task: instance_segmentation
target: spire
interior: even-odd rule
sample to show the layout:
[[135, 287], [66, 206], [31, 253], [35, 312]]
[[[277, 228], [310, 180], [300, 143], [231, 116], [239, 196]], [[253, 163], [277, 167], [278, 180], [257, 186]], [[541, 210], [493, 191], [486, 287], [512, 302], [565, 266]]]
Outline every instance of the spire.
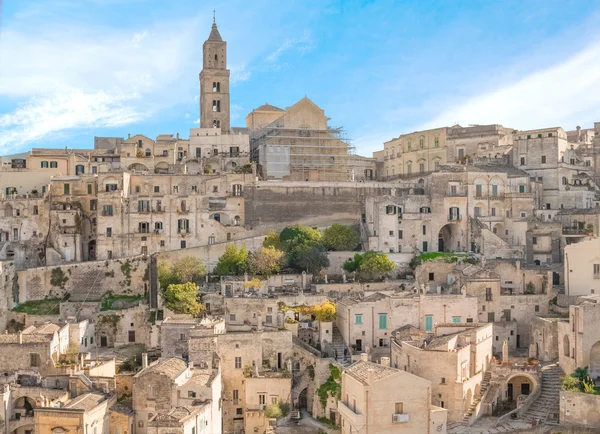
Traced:
[[217, 11], [213, 10], [213, 22], [211, 32], [209, 36], [208, 41], [218, 42], [222, 42], [222, 39], [220, 34], [217, 28], [216, 21], [216, 12]]

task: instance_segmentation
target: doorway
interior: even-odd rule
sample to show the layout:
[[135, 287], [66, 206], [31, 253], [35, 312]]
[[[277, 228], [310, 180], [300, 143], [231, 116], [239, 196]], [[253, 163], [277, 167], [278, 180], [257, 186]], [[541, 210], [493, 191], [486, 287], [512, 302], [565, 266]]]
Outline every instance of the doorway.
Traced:
[[362, 341], [361, 339], [357, 339], [356, 342], [356, 351], [362, 351]]
[[507, 397], [508, 401], [512, 401], [513, 399], [513, 386], [512, 384], [508, 384], [507, 391]]
[[103, 347], [107, 347], [107, 336], [101, 336], [100, 339], [100, 346]]

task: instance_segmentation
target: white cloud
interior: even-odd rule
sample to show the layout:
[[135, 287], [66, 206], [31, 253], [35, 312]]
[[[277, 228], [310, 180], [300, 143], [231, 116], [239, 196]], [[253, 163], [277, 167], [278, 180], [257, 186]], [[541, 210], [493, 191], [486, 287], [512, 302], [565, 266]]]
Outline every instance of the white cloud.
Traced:
[[281, 45], [273, 52], [266, 57], [266, 61], [270, 62], [274, 62], [284, 53], [289, 50], [294, 49], [298, 50], [299, 52], [303, 54], [315, 48], [315, 44], [311, 37], [309, 32], [305, 31], [302, 37], [294, 39], [285, 39]]
[[251, 76], [251, 72], [246, 69], [246, 65], [239, 66], [234, 66], [230, 67], [231, 74], [230, 78], [230, 82], [232, 85], [249, 80]]
[[244, 108], [240, 105], [236, 104], [232, 104], [230, 107], [230, 115], [232, 120], [236, 120], [242, 116], [244, 112]]
[[193, 84], [184, 80], [197, 66], [193, 56], [196, 44], [196, 27], [191, 19], [188, 23], [177, 22], [178, 32], [172, 32], [173, 23], [161, 22], [142, 31], [89, 26], [62, 22], [40, 22], [35, 24], [35, 32], [19, 24], [18, 20], [4, 27], [0, 44], [0, 148], [3, 153], [18, 151], [33, 142], [52, 139], [81, 128], [118, 126], [140, 121], [171, 105], [180, 103], [181, 87], [188, 86], [191, 92]]
[[600, 88], [600, 42], [596, 41], [583, 50], [560, 63], [531, 73], [516, 82], [504, 85], [481, 95], [474, 96], [464, 101], [450, 106], [421, 128], [428, 128], [451, 125], [456, 122], [462, 125], [499, 123], [505, 126], [521, 129], [530, 129], [554, 126], [561, 126], [566, 129], [573, 129], [576, 125], [590, 123], [598, 118], [600, 111], [600, 99], [597, 95], [596, 89]]

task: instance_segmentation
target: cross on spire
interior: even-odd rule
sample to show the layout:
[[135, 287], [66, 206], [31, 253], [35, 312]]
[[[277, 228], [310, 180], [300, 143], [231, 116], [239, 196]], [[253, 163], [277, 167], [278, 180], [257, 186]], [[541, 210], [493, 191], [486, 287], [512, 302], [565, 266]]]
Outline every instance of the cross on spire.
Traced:
[[213, 10], [213, 24], [216, 24], [216, 10]]

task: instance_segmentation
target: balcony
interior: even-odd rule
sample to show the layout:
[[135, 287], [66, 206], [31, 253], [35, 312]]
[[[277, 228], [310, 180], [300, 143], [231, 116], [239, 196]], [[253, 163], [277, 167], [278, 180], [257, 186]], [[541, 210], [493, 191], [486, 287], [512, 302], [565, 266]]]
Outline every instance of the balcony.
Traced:
[[562, 231], [563, 235], [586, 235], [590, 232], [594, 232], [592, 231], [588, 231], [586, 228], [572, 227], [563, 227]]
[[157, 207], [153, 209], [152, 212], [157, 213], [163, 213], [165, 212], [165, 208], [163, 207]]
[[445, 196], [448, 197], [467, 197], [467, 194], [466, 190], [459, 190], [455, 191], [450, 191], [446, 192]]
[[343, 418], [347, 419], [353, 426], [360, 427], [364, 425], [364, 415], [355, 412], [342, 401], [338, 401], [338, 410]]

